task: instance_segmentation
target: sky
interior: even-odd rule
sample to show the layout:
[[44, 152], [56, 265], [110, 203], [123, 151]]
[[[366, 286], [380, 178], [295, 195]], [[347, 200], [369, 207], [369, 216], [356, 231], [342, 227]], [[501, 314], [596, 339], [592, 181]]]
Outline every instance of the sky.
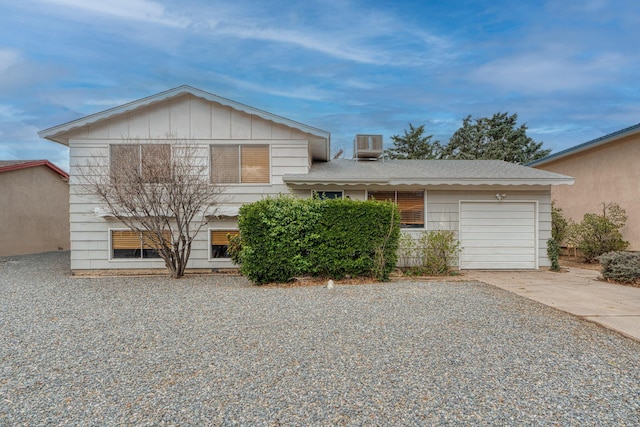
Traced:
[[0, 159], [47, 159], [68, 170], [68, 148], [38, 137], [38, 131], [185, 84], [331, 132], [333, 154], [342, 148], [350, 158], [355, 134], [384, 134], [385, 146], [392, 146], [391, 136], [402, 134], [409, 124], [425, 126], [426, 133], [445, 144], [467, 116], [487, 118], [498, 112], [518, 113], [518, 123], [528, 125], [528, 135], [556, 152], [640, 122], [640, 3], [636, 0], [494, 0], [490, 1], [452, 0], [395, 1], [387, 0], [267, 1], [251, 0], [0, 0]]

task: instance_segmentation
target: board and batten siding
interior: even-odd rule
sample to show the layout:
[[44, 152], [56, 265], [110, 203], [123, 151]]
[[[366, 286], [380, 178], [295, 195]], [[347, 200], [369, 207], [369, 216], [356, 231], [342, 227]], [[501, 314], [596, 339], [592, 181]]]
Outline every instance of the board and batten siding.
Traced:
[[[200, 146], [198, 157], [205, 165], [210, 163], [210, 144], [269, 144], [271, 176], [269, 184], [250, 184], [226, 185], [220, 206], [237, 208], [241, 205], [290, 191], [281, 178], [286, 173], [299, 174], [308, 173], [310, 165], [309, 140], [315, 137], [294, 129], [208, 101], [186, 95], [104, 121], [97, 125], [85, 126], [70, 133], [69, 140], [70, 164], [70, 226], [71, 270], [142, 269], [165, 268], [162, 259], [111, 259], [110, 240], [110, 230], [126, 228], [115, 219], [96, 216], [95, 209], [101, 207], [79, 185], [79, 174], [89, 161], [97, 161], [104, 165], [102, 173], [109, 174], [109, 145], [144, 142], [163, 143], [168, 136]], [[200, 232], [193, 244], [188, 268], [203, 269], [234, 267], [230, 260], [210, 260], [209, 230], [219, 227], [227, 228], [237, 226], [236, 218], [212, 218]]]

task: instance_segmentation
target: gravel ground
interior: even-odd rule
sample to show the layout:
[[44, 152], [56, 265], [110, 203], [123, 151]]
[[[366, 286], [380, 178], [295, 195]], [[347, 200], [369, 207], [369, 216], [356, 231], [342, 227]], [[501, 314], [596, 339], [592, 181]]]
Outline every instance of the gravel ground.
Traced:
[[325, 287], [257, 288], [238, 277], [224, 276], [190, 277], [177, 281], [162, 277], [79, 278], [69, 276], [68, 252], [0, 258], [0, 425], [510, 425], [640, 425], [640, 343], [574, 317], [485, 284], [420, 282]]

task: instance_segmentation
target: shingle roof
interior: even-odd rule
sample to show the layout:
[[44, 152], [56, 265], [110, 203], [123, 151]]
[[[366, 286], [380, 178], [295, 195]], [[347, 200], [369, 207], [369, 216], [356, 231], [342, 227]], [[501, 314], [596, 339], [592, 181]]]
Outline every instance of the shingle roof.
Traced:
[[0, 173], [40, 166], [44, 166], [49, 168], [53, 171], [58, 174], [65, 179], [68, 179], [69, 177], [68, 173], [67, 173], [52, 163], [47, 160], [0, 160]]
[[637, 124], [583, 143], [556, 153], [551, 154], [541, 159], [528, 163], [528, 166], [539, 166], [571, 155], [577, 153], [600, 146], [619, 139], [626, 136], [640, 132], [640, 124]]
[[288, 184], [336, 184], [340, 185], [359, 184], [403, 185], [540, 185], [573, 184], [574, 179], [568, 176], [536, 169], [499, 160], [381, 160], [374, 161], [334, 160], [333, 161], [313, 164], [308, 174], [293, 175], [287, 174], [282, 179]]

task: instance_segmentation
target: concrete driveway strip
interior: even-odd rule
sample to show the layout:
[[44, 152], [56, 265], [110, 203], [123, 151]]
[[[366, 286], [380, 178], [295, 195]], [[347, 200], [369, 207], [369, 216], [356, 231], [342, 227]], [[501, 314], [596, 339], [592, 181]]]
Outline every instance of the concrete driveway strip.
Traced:
[[536, 271], [475, 271], [467, 273], [468, 277], [496, 286], [541, 303], [575, 315], [603, 326], [640, 341], [640, 288], [609, 283], [599, 280], [600, 275], [599, 271], [572, 268], [565, 272], [557, 273], [542, 270]]

